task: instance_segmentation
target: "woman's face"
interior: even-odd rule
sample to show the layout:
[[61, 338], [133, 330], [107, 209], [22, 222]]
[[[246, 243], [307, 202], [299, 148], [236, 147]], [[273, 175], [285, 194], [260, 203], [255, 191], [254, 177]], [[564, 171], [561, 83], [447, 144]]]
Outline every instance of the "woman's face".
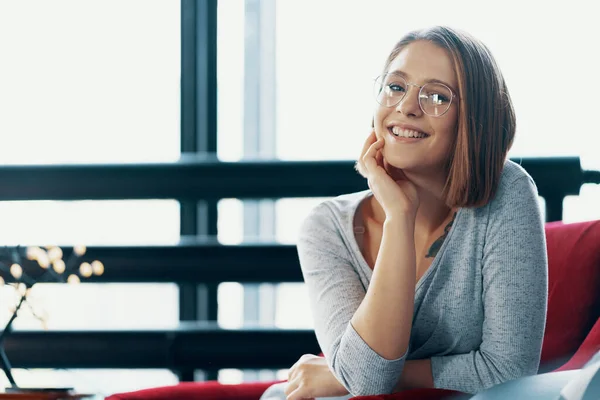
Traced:
[[[390, 64], [388, 73], [395, 73], [403, 76], [408, 85], [404, 96], [398, 105], [390, 107], [379, 105], [375, 112], [375, 131], [378, 137], [383, 137], [385, 141], [383, 155], [386, 165], [401, 169], [405, 172], [417, 174], [437, 174], [444, 173], [444, 166], [450, 154], [457, 130], [458, 110], [458, 98], [454, 98], [447, 112], [438, 118], [425, 114], [420, 107], [418, 100], [419, 88], [409, 84], [422, 86], [431, 80], [441, 81], [457, 95], [458, 82], [450, 56], [445, 50], [428, 41], [417, 41], [406, 46]], [[409, 136], [417, 136], [414, 131], [425, 134], [414, 139]]]

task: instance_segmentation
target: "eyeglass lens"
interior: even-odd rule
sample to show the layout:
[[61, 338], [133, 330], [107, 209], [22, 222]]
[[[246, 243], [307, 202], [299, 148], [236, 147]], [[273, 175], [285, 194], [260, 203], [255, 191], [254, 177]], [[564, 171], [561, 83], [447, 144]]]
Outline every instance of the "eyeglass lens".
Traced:
[[[444, 85], [436, 83], [426, 83], [420, 90], [418, 96], [420, 107], [427, 114], [433, 116], [438, 116], [442, 115], [449, 109], [452, 99], [452, 93], [449, 88]], [[375, 96], [378, 103], [387, 107], [393, 107], [400, 103], [410, 88], [404, 77], [394, 74], [387, 74], [378, 78], [375, 83]]]

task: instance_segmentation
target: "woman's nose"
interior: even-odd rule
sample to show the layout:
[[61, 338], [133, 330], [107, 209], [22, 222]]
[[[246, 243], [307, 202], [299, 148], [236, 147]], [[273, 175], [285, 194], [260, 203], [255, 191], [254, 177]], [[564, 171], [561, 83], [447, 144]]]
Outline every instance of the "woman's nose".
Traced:
[[422, 113], [419, 103], [419, 94], [420, 88], [408, 86], [408, 89], [405, 95], [400, 102], [396, 107], [396, 111], [401, 113], [407, 116], [409, 115], [414, 116], [420, 116]]

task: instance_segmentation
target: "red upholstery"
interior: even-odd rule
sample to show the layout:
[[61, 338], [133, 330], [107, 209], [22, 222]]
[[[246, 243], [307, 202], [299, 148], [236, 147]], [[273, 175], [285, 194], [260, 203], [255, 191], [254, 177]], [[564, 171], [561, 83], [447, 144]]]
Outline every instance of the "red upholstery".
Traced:
[[596, 353], [600, 351], [600, 319], [599, 317], [594, 326], [573, 357], [568, 362], [555, 371], [564, 371], [582, 368]]
[[[581, 368], [600, 348], [600, 221], [573, 224], [551, 223], [546, 225], [549, 267], [549, 288], [548, 315], [542, 353], [542, 364], [554, 364], [561, 367], [558, 371]], [[248, 383], [237, 385], [222, 385], [216, 382], [200, 382], [198, 383], [183, 383], [175, 386], [152, 389], [114, 395], [106, 398], [110, 400], [124, 399], [129, 400], [145, 399], [156, 400], [168, 399], [239, 400], [258, 400], [267, 387], [276, 382], [256, 383]], [[415, 389], [389, 395], [363, 396], [354, 398], [358, 400], [411, 400], [415, 399], [430, 400], [466, 398], [470, 396], [453, 391], [437, 389]]]
[[268, 387], [276, 382], [247, 383], [236, 385], [231, 385], [221, 384], [215, 381], [208, 382], [185, 382], [177, 385], [143, 390], [127, 393], [118, 394], [107, 397], [107, 399], [114, 400], [122, 399], [133, 400], [193, 400], [197, 399], [208, 400], [257, 400]]
[[353, 400], [459, 400], [466, 399], [473, 396], [456, 391], [441, 389], [413, 389], [386, 395], [362, 396], [353, 397]]
[[[214, 380], [209, 382], [187, 382], [176, 385], [113, 395], [106, 398], [108, 400], [219, 400], [257, 400], [269, 386], [280, 381], [253, 383], [246, 383], [235, 385], [220, 384]], [[438, 389], [413, 389], [398, 393], [387, 395], [365, 396], [354, 397], [355, 400], [456, 400], [471, 397], [460, 392]]]
[[575, 353], [600, 315], [600, 221], [571, 224], [553, 223], [546, 224], [546, 231], [549, 265], [549, 289], [548, 312], [542, 354], [541, 364], [553, 364], [559, 367]]

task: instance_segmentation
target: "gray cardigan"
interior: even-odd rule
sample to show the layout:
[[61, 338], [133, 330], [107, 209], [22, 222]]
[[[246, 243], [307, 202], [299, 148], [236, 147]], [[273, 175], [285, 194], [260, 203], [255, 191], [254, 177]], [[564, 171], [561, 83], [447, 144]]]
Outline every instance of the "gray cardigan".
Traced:
[[391, 393], [398, 381], [406, 359], [430, 359], [435, 387], [474, 393], [502, 382], [537, 373], [546, 318], [547, 296], [547, 260], [543, 222], [538, 204], [537, 191], [532, 179], [520, 166], [511, 161], [506, 161], [496, 197], [483, 208], [460, 208], [448, 235], [430, 267], [417, 284], [415, 291], [415, 304], [409, 349], [402, 358], [387, 360], [378, 354], [357, 334], [350, 321], [365, 295], [372, 273], [362, 255], [355, 234], [354, 217], [359, 203], [372, 193], [366, 191], [344, 195], [324, 202], [312, 210], [302, 225], [297, 245], [303, 275], [309, 294], [317, 339], [331, 369], [352, 396]]

